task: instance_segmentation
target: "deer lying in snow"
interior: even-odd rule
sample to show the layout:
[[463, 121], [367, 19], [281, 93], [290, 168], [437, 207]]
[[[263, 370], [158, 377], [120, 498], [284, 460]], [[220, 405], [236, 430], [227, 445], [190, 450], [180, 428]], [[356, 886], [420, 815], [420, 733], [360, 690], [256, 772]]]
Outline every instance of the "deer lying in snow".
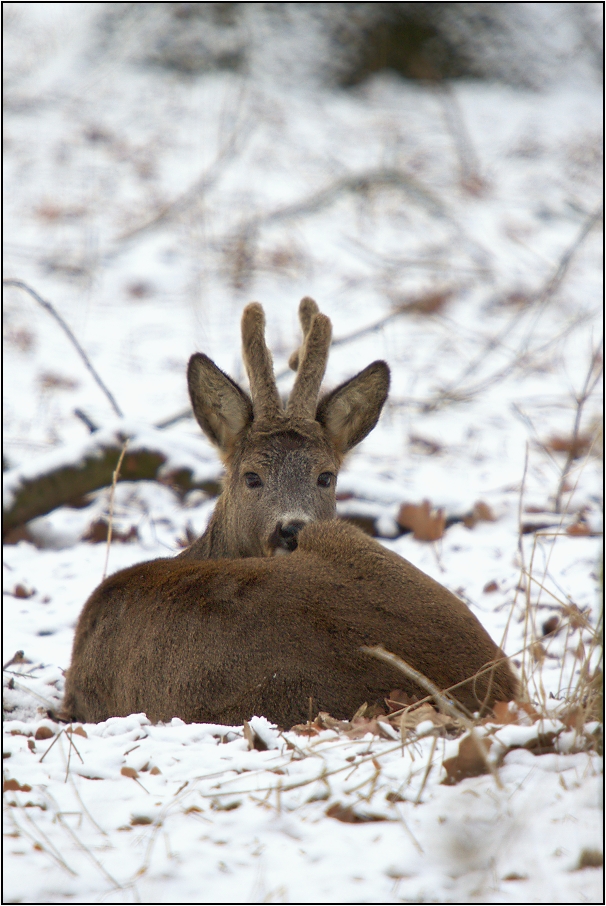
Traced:
[[311, 299], [303, 299], [299, 310], [305, 341], [291, 363], [299, 369], [286, 409], [282, 408], [265, 339], [263, 310], [256, 303], [246, 307], [242, 322], [244, 358], [249, 377], [251, 398], [204, 355], [192, 355], [187, 374], [194, 413], [205, 434], [218, 446], [226, 468], [225, 486], [204, 535], [177, 557], [140, 564], [109, 577], [92, 594], [79, 617], [62, 710], [67, 719], [95, 722], [144, 710], [154, 723], [177, 717], [190, 721], [238, 724], [258, 713], [286, 728], [308, 719], [309, 704], [338, 718], [350, 718], [362, 703], [381, 703], [393, 688], [422, 698], [426, 693], [392, 666], [376, 661], [360, 648], [379, 644], [400, 657], [471, 711], [485, 710], [499, 700], [509, 701], [517, 694], [517, 682], [502, 652], [463, 602], [428, 576], [351, 525], [335, 520], [335, 482], [344, 455], [367, 435], [377, 421], [388, 392], [389, 370], [384, 362], [375, 362], [317, 402], [330, 344], [331, 324]]

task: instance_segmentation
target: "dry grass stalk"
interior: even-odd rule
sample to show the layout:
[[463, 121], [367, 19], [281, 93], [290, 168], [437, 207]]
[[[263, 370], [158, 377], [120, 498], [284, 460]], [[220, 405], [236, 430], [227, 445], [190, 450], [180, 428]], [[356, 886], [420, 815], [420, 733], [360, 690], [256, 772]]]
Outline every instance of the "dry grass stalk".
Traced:
[[582, 411], [585, 404], [600, 380], [603, 372], [603, 338], [593, 351], [582, 390], [576, 398], [576, 404], [575, 417], [567, 456], [562, 469], [555, 500], [555, 512], [561, 512], [561, 503], [567, 477], [573, 462], [577, 456], [580, 442], [580, 432]]
[[102, 579], [106, 578], [112, 534], [115, 490], [123, 460], [130, 440], [126, 439], [123, 445], [122, 450], [115, 469], [113, 473], [112, 483], [110, 493], [108, 526], [106, 555]]

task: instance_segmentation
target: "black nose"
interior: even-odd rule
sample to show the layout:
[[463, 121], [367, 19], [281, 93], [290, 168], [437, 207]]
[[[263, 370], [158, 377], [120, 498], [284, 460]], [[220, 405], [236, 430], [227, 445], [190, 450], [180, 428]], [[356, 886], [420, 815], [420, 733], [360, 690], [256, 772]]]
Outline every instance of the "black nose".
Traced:
[[297, 544], [297, 536], [306, 523], [302, 521], [291, 521], [284, 524], [278, 523], [276, 530], [276, 545], [290, 551], [296, 550]]

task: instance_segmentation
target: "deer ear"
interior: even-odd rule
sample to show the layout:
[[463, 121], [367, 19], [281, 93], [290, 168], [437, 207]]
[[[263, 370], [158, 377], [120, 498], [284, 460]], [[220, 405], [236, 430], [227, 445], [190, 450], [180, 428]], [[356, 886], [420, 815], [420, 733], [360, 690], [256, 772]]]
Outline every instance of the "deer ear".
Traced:
[[376, 361], [348, 381], [344, 383], [328, 394], [320, 401], [315, 417], [323, 426], [341, 454], [345, 453], [363, 440], [376, 425], [389, 390], [390, 373], [387, 364], [382, 361]]
[[251, 400], [232, 379], [219, 369], [210, 358], [203, 354], [197, 353], [190, 358], [187, 374], [190, 398], [196, 420], [210, 441], [217, 446], [222, 453], [229, 453], [239, 435], [249, 426], [253, 419], [253, 410]]

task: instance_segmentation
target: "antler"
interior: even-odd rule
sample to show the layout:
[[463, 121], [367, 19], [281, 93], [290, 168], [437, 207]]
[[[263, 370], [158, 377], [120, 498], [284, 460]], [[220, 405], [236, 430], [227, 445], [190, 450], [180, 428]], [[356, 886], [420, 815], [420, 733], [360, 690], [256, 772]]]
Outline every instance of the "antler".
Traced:
[[249, 380], [254, 414], [256, 418], [272, 418], [282, 411], [282, 405], [277, 388], [273, 369], [272, 358], [264, 339], [265, 321], [263, 309], [259, 303], [251, 303], [244, 309], [242, 320], [243, 357]]
[[304, 338], [302, 347], [290, 357], [289, 366], [298, 372], [287, 406], [286, 413], [292, 417], [315, 419], [318, 395], [326, 367], [332, 332], [331, 323], [327, 316], [320, 313], [317, 305], [313, 299], [306, 297], [301, 300], [299, 308], [299, 316]]

